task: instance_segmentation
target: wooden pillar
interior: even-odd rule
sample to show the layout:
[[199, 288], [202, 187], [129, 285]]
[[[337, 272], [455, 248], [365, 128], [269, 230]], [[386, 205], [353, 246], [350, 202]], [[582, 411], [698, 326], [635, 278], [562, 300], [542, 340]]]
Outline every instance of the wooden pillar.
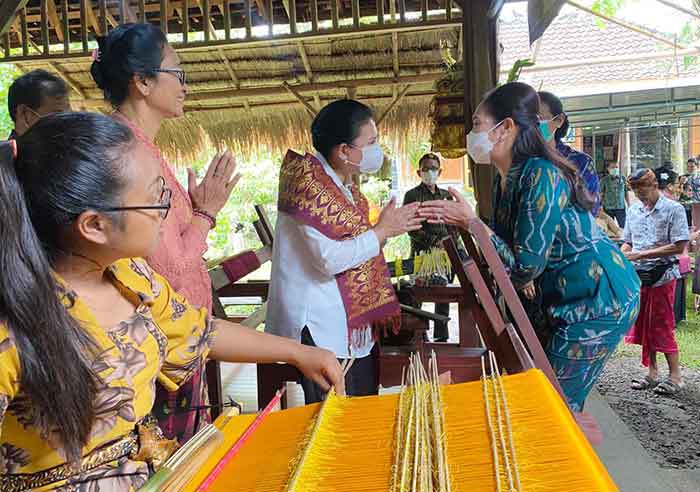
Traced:
[[[489, 0], [469, 0], [461, 2], [463, 7], [463, 46], [464, 68], [464, 111], [466, 130], [467, 134], [471, 129], [473, 114], [484, 95], [490, 90], [495, 87], [498, 80], [497, 29], [497, 22], [502, 2]], [[495, 177], [495, 168], [490, 165], [476, 164], [469, 158], [469, 167], [474, 187], [478, 208], [478, 214], [489, 222], [492, 215], [492, 206], [491, 199], [493, 182]]]

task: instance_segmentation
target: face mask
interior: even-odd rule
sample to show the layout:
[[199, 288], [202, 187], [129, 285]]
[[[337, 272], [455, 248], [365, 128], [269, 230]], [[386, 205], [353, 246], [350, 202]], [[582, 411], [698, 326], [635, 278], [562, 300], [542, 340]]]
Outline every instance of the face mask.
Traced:
[[489, 164], [491, 160], [490, 156], [495, 144], [491, 142], [488, 136], [490, 132], [497, 128], [502, 122], [500, 122], [489, 130], [481, 132], [475, 132], [472, 130], [467, 136], [467, 152], [476, 164]]
[[551, 142], [549, 141], [553, 140], [554, 136], [550, 130], [549, 125], [549, 123], [553, 120], [544, 120], [539, 122], [540, 131], [543, 137], [546, 142]]
[[352, 165], [359, 167], [360, 172], [367, 174], [373, 174], [377, 172], [381, 169], [383, 163], [384, 157], [381, 147], [377, 142], [361, 149], [362, 153], [362, 158], [359, 164], [358, 164], [346, 159], [346, 162]]
[[438, 170], [427, 170], [425, 171], [421, 171], [421, 175], [422, 181], [425, 185], [429, 186], [433, 186], [437, 183], [438, 175]]
[[619, 169], [615, 168], [609, 170], [609, 174], [612, 176], [618, 176], [619, 174]]

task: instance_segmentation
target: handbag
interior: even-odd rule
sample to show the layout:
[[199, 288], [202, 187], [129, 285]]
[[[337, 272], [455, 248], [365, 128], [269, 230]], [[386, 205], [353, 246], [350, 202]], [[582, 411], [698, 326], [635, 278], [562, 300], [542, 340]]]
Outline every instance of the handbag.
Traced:
[[637, 269], [636, 272], [639, 277], [643, 287], [649, 287], [655, 285], [674, 264], [663, 263], [655, 266], [649, 269]]

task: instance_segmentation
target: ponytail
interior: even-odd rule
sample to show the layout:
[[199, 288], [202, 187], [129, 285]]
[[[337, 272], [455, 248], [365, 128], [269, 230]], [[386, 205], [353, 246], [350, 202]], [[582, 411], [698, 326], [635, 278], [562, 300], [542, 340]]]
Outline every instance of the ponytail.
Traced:
[[0, 321], [6, 325], [19, 354], [21, 396], [28, 399], [31, 410], [42, 417], [42, 436], [57, 436], [69, 462], [78, 462], [90, 437], [95, 416], [94, 404], [97, 393], [98, 381], [91, 362], [97, 355], [97, 345], [69, 312], [70, 300], [53, 275], [53, 263], [61, 247], [59, 239], [75, 218], [78, 208], [72, 209], [70, 194], [80, 197], [86, 203], [81, 212], [90, 208], [91, 189], [79, 177], [87, 175], [103, 189], [100, 206], [107, 208], [122, 188], [115, 179], [109, 180], [104, 176], [116, 176], [114, 155], [124, 152], [124, 145], [133, 138], [127, 129], [106, 117], [84, 113], [65, 113], [43, 118], [14, 143], [0, 142], [0, 236], [3, 242], [0, 252]]
[[595, 198], [587, 188], [576, 166], [562, 156], [545, 142], [539, 127], [540, 99], [537, 92], [527, 84], [516, 82], [503, 85], [487, 94], [482, 104], [487, 108], [496, 121], [501, 121], [507, 118], [512, 118], [519, 130], [512, 151], [513, 162], [522, 163], [531, 158], [539, 157], [547, 160], [557, 167], [569, 186], [571, 203], [587, 211], [591, 211], [596, 203]]

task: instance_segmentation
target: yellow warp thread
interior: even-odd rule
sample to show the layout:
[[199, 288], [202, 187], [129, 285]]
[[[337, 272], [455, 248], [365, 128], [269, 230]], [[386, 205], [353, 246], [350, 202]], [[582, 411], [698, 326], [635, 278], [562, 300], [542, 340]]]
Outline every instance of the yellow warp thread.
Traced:
[[451, 269], [451, 264], [449, 256], [445, 250], [441, 248], [433, 248], [416, 256], [414, 260], [414, 276], [422, 278], [428, 278], [434, 275], [448, 276]]
[[395, 260], [395, 275], [396, 277], [400, 277], [404, 275], [403, 268], [403, 261], [400, 257]]
[[[324, 415], [315, 437], [309, 441], [308, 430], [318, 413], [319, 404], [275, 413], [267, 418], [237, 456], [226, 468], [212, 488], [212, 492], [284, 492], [298, 462], [301, 467], [294, 490], [300, 492], [349, 492], [390, 491], [395, 470], [395, 451], [400, 444], [396, 439], [399, 395], [352, 398], [331, 395], [324, 406]], [[503, 377], [501, 382], [506, 393], [520, 482], [524, 492], [614, 492], [618, 490], [563, 402], [540, 371], [534, 369], [523, 373]], [[496, 490], [493, 459], [487, 426], [482, 381], [441, 387], [447, 467], [451, 492], [492, 492]], [[218, 456], [223, 455], [252, 419], [248, 416], [234, 417], [223, 430], [226, 440]], [[201, 473], [182, 492], [192, 492], [218, 460], [215, 455], [204, 465]], [[508, 481], [505, 470], [501, 470], [501, 484], [507, 486]], [[303, 463], [298, 459], [306, 451]], [[303, 447], [308, 439], [310, 449]]]

